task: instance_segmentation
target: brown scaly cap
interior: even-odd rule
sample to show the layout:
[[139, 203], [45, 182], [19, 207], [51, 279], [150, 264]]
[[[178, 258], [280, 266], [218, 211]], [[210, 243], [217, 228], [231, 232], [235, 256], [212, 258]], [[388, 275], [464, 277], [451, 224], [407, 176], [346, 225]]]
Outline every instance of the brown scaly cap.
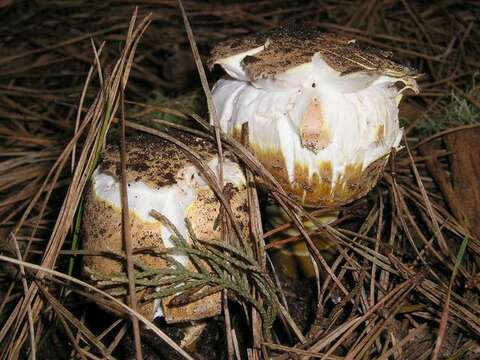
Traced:
[[[126, 150], [127, 154], [126, 170], [128, 182], [136, 182], [140, 181], [152, 187], [157, 189], [161, 187], [175, 184], [177, 180], [175, 177], [179, 170], [187, 166], [192, 165], [192, 161], [186, 152], [176, 145], [166, 140], [150, 135], [143, 134], [134, 136], [128, 139]], [[216, 147], [210, 142], [202, 138], [189, 135], [183, 132], [175, 132], [171, 133], [173, 136], [187, 145], [193, 150], [201, 155], [204, 161], [207, 162], [214, 156], [218, 154]], [[120, 174], [120, 154], [116, 145], [108, 145], [102, 155], [101, 171], [119, 178]], [[226, 153], [226, 159], [234, 160], [228, 153]]]
[[281, 73], [310, 61], [315, 54], [319, 53], [328, 65], [343, 75], [356, 72], [377, 73], [399, 78], [418, 75], [414, 70], [396, 63], [391, 60], [393, 53], [377, 49], [359, 43], [353, 38], [331, 33], [327, 33], [293, 24], [289, 24], [274, 30], [237, 39], [228, 40], [220, 43], [213, 49], [209, 63], [210, 68], [223, 59], [230, 57], [260, 46], [266, 45], [264, 50], [252, 56], [246, 56], [241, 63], [249, 77], [253, 80], [265, 78], [272, 78]]

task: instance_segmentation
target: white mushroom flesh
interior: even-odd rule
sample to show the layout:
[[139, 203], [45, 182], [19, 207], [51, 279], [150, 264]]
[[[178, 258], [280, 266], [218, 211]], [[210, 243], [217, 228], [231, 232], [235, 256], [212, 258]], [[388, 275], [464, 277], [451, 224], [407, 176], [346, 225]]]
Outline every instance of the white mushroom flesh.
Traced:
[[329, 66], [317, 52], [311, 62], [291, 69], [272, 78], [251, 80], [242, 67], [241, 59], [250, 54], [246, 52], [217, 62], [227, 69], [229, 76], [218, 81], [213, 90], [213, 97], [222, 130], [229, 133], [241, 130], [242, 124], [249, 122], [249, 143], [261, 151], [280, 151], [285, 159], [289, 180], [293, 183], [295, 165], [306, 166], [310, 177], [320, 169], [322, 163], [330, 162], [332, 166], [332, 184], [334, 185], [349, 165], [361, 165], [363, 170], [374, 161], [389, 153], [391, 149], [399, 146], [402, 135], [398, 117], [398, 104], [401, 98], [401, 93], [394, 85], [400, 79], [383, 75], [356, 73], [342, 75]]

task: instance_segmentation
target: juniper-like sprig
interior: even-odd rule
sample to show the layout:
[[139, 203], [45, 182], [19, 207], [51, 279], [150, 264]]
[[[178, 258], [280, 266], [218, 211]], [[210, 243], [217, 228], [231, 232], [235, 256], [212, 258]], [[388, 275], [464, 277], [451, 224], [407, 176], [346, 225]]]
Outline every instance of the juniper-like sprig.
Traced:
[[[240, 302], [247, 303], [255, 307], [262, 317], [264, 335], [270, 339], [271, 329], [278, 312], [278, 300], [276, 287], [268, 275], [261, 267], [252, 252], [246, 249], [247, 242], [235, 240], [230, 243], [218, 241], [198, 239], [195, 234], [189, 221], [185, 219], [190, 241], [189, 242], [165, 216], [152, 209], [150, 214], [171, 232], [170, 241], [175, 245], [170, 248], [162, 248], [152, 247], [140, 249], [135, 249], [135, 254], [143, 253], [162, 258], [167, 263], [167, 267], [160, 269], [154, 269], [136, 261], [135, 282], [137, 291], [147, 290], [144, 300], [163, 299], [173, 295], [167, 306], [182, 306], [204, 298], [215, 293], [226, 290], [230, 298]], [[112, 295], [118, 296], [127, 295], [128, 278], [126, 273], [120, 272], [108, 276], [97, 274], [92, 275], [97, 285]], [[194, 269], [189, 268], [175, 259], [173, 255], [183, 255], [188, 257]], [[120, 259], [123, 257], [117, 253], [113, 258]], [[255, 298], [254, 293], [259, 294], [259, 299]]]

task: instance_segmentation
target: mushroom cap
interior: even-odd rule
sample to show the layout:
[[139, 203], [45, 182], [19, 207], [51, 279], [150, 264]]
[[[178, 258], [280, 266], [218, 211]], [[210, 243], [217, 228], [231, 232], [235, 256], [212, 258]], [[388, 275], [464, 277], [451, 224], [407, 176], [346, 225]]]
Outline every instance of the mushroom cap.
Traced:
[[[127, 155], [126, 167], [127, 183], [142, 182], [152, 188], [157, 189], [173, 185], [184, 179], [187, 173], [180, 171], [185, 168], [194, 173], [189, 175], [199, 176], [199, 172], [193, 164], [190, 155], [178, 146], [166, 140], [151, 135], [141, 134], [128, 138], [126, 147]], [[217, 159], [217, 148], [211, 141], [179, 131], [170, 131], [171, 135], [188, 146], [193, 151], [201, 155], [206, 164], [209, 160]], [[99, 166], [100, 172], [120, 178], [120, 154], [117, 145], [108, 144], [102, 154], [102, 160]], [[229, 180], [237, 184], [244, 183], [243, 173], [235, 163], [235, 159], [230, 152], [226, 152], [225, 157], [226, 166], [230, 166]]]
[[220, 64], [228, 75], [218, 81], [213, 90], [213, 98], [222, 130], [238, 138], [244, 123], [249, 123], [249, 144], [255, 155], [287, 191], [303, 205], [311, 207], [327, 207], [345, 204], [365, 195], [378, 181], [392, 148], [398, 148], [402, 137], [398, 116], [398, 105], [406, 88], [418, 92], [415, 71], [392, 61], [390, 53], [360, 44], [354, 39], [339, 35], [321, 32], [294, 25], [288, 25], [279, 29], [221, 43], [213, 51], [209, 66]]
[[342, 75], [359, 72], [380, 74], [398, 78], [417, 75], [416, 71], [391, 60], [393, 53], [361, 44], [353, 38], [333, 33], [327, 33], [301, 25], [291, 23], [282, 27], [266, 32], [228, 40], [222, 42], [215, 46], [208, 63], [210, 68], [217, 64], [227, 67], [233, 66], [235, 62], [243, 68], [247, 77], [253, 81], [272, 78], [309, 62], [318, 53], [330, 67]]
[[[169, 219], [189, 242], [189, 236], [185, 224], [185, 218], [190, 221], [195, 236], [201, 240], [221, 240], [221, 232], [217, 221], [221, 204], [198, 170], [192, 163], [185, 151], [172, 143], [157, 137], [142, 135], [128, 138], [126, 148], [127, 187], [130, 217], [132, 248], [148, 247], [167, 248], [173, 246], [168, 229], [149, 215], [151, 210], [155, 209]], [[98, 251], [121, 252], [123, 248], [119, 173], [120, 159], [118, 147], [114, 145], [108, 145], [102, 155], [103, 159], [93, 176], [86, 197], [83, 221], [83, 246], [85, 250]], [[158, 301], [141, 303], [140, 312], [149, 319], [162, 315], [168, 323], [196, 320], [213, 316], [221, 313], [221, 296], [217, 293], [183, 306], [169, 308], [168, 303], [173, 296], [165, 298], [161, 303]], [[232, 210], [238, 221], [245, 237], [248, 237], [248, 213], [247, 194], [244, 177], [241, 169], [234, 161], [233, 156], [227, 152], [224, 162], [224, 180], [229, 189], [229, 198]], [[84, 261], [84, 273], [94, 280], [99, 276], [106, 277], [124, 270], [120, 262], [105, 256], [87, 256]], [[211, 169], [216, 172], [218, 160], [215, 146], [206, 140], [182, 133], [175, 133], [175, 137], [200, 154]], [[134, 255], [134, 259], [149, 267], [160, 269], [168, 266], [162, 258], [146, 254]], [[195, 269], [185, 255], [171, 255], [190, 270]], [[119, 312], [112, 304], [111, 311]], [[144, 294], [138, 293], [140, 302]]]

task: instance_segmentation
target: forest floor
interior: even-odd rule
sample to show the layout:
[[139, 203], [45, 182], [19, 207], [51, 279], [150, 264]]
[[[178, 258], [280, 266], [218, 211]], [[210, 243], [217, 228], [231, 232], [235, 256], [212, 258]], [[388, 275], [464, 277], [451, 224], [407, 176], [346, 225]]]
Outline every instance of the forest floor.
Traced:
[[[246, 358], [389, 359], [480, 359], [480, 207], [480, 86], [478, 79], [480, 68], [479, 2], [402, 0], [248, 1], [183, 0], [183, 4], [204, 64], [213, 45], [224, 39], [268, 30], [291, 21], [327, 31], [342, 33], [375, 47], [394, 52], [394, 60], [419, 70], [420, 94], [408, 96], [401, 105], [400, 116], [405, 135], [402, 150], [393, 154], [380, 182], [366, 197], [338, 209], [340, 217], [332, 225], [306, 229], [284, 238], [284, 231], [315, 213], [288, 203], [292, 219], [257, 236], [267, 243], [266, 255], [270, 259], [278, 245], [320, 239], [328, 245], [313, 254], [319, 270], [311, 279], [288, 275], [268, 264], [263, 270], [271, 280], [283, 308], [275, 303], [277, 318], [269, 336], [262, 331], [261, 321], [249, 302], [243, 302], [234, 291], [227, 294], [229, 313], [208, 321], [197, 342], [185, 351], [178, 347], [185, 334], [180, 327], [156, 320], [154, 330], [147, 330], [149, 320], [140, 329], [144, 359], [194, 358], [199, 359]], [[84, 190], [99, 147], [110, 124], [107, 140], [118, 138], [123, 106], [129, 133], [143, 130], [139, 125], [169, 134], [168, 122], [204, 132], [206, 137], [214, 137], [214, 131], [201, 120], [208, 117], [206, 102], [177, 0], [40, 1], [0, 0], [0, 359], [107, 358], [129, 359], [140, 356], [130, 319], [103, 312], [97, 305], [106, 293], [86, 283], [81, 271], [82, 259], [80, 221]], [[255, 163], [239, 155], [240, 161], [257, 175]], [[221, 75], [221, 71], [206, 72], [211, 86]], [[226, 149], [239, 150], [228, 137], [222, 140]], [[252, 285], [247, 295], [260, 296]]]

